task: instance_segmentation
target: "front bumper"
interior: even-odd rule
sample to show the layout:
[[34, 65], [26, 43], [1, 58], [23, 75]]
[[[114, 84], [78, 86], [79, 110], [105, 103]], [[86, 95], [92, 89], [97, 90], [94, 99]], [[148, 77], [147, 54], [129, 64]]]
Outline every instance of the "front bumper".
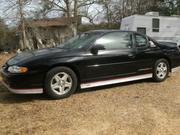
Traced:
[[10, 88], [3, 80], [2, 84], [11, 92], [17, 94], [42, 94], [43, 93], [43, 89], [39, 88], [40, 89], [16, 89]]
[[37, 83], [37, 76], [33, 74], [24, 75], [20, 74], [11, 74], [5, 71], [1, 71], [2, 81], [3, 85], [11, 92], [17, 94], [42, 94], [43, 92], [43, 90], [42, 83]]

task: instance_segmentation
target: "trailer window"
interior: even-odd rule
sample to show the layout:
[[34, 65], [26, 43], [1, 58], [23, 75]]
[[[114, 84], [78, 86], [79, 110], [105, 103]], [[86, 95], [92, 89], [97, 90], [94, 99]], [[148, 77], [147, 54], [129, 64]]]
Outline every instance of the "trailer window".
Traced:
[[146, 34], [146, 28], [144, 27], [137, 27], [137, 32], [142, 34]]
[[157, 18], [153, 18], [152, 21], [152, 31], [155, 32], [159, 32], [160, 24], [160, 20]]

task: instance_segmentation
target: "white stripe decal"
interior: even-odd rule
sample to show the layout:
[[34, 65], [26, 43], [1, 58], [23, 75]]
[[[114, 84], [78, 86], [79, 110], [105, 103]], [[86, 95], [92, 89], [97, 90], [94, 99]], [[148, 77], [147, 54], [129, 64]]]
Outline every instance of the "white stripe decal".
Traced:
[[81, 89], [90, 88], [99, 86], [103, 86], [112, 84], [116, 84], [120, 83], [133, 81], [138, 80], [152, 78], [153, 76], [153, 74], [143, 74], [145, 75], [131, 76], [133, 77], [122, 78], [110, 80], [108, 80], [96, 82], [87, 83], [81, 84]]

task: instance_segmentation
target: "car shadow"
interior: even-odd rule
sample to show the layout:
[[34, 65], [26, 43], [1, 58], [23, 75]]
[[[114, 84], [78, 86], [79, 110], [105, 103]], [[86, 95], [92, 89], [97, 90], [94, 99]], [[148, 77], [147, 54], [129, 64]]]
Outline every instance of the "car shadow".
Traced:
[[4, 93], [0, 93], [0, 103], [5, 104], [10, 104], [21, 103], [32, 102], [36, 100], [49, 100], [51, 99], [44, 94], [33, 94], [23, 95], [13, 94], [9, 92], [2, 92]]
[[[0, 89], [2, 88], [5, 90], [1, 92], [0, 93], [0, 103], [3, 104], [14, 104], [21, 103], [32, 102], [36, 100], [48, 100], [46, 101], [50, 100], [52, 101], [51, 97], [50, 99], [46, 94], [37, 94], [21, 95], [13, 94], [9, 92], [8, 91], [5, 87], [0, 84]], [[145, 79], [147, 80], [142, 80], [130, 82], [118, 84], [111, 85], [99, 87], [86, 89], [80, 90], [80, 89], [75, 92], [74, 94], [79, 94], [83, 93], [99, 91], [112, 88], [117, 87], [125, 86], [130, 85], [142, 83], [153, 83], [152, 79]]]

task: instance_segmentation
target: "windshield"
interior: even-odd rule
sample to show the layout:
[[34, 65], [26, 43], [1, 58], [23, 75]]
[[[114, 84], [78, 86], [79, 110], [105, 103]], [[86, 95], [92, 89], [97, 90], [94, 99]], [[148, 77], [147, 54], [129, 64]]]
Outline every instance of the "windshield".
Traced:
[[79, 35], [68, 40], [64, 43], [57, 46], [60, 48], [65, 49], [79, 49], [88, 48], [95, 39], [97, 38], [98, 34], [96, 33], [86, 33]]

